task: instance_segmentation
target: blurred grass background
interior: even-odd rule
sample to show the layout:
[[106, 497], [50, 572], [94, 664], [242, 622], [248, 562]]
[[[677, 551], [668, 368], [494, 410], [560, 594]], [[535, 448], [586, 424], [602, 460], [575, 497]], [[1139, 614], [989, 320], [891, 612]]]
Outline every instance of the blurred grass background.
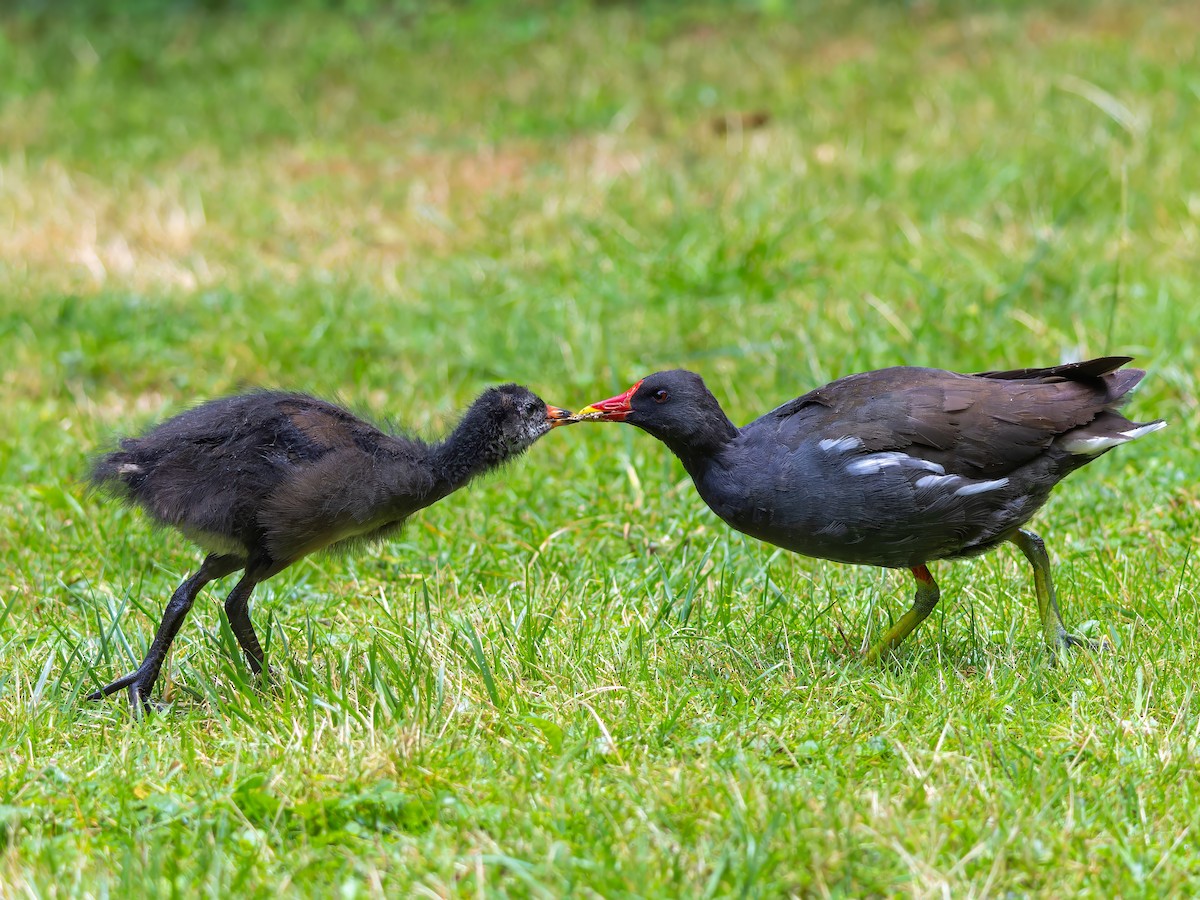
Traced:
[[[0, 459], [0, 746], [11, 763], [0, 775], [0, 894], [299, 893], [557, 896], [1091, 893], [1196, 891], [1196, 609], [1198, 263], [1200, 259], [1200, 14], [1192, 3], [460, 3], [146, 3], [19, 3], [0, 14]], [[81, 489], [89, 454], [185, 405], [251, 384], [298, 387], [434, 436], [488, 383], [520, 380], [554, 403], [579, 407], [663, 366], [698, 370], [739, 423], [840, 374], [900, 363], [983, 371], [1106, 354], [1133, 354], [1150, 371], [1130, 415], [1170, 419], [1171, 429], [1109, 455], [1063, 485], [1037, 523], [1053, 554], [1067, 620], [1115, 649], [1051, 671], [1040, 648], [1029, 571], [1011, 552], [937, 569], [944, 602], [891, 669], [866, 668], [852, 652], [909, 605], [907, 579], [788, 556], [729, 532], [709, 514], [664, 448], [632, 429], [581, 427], [550, 435], [517, 466], [426, 512], [399, 540], [354, 559], [310, 560], [263, 587], [254, 614], [284, 677], [265, 691], [250, 685], [215, 602], [200, 600], [173, 651], [170, 713], [133, 725], [119, 702], [82, 708], [79, 696], [140, 660], [168, 594], [199, 557], [179, 539]]]

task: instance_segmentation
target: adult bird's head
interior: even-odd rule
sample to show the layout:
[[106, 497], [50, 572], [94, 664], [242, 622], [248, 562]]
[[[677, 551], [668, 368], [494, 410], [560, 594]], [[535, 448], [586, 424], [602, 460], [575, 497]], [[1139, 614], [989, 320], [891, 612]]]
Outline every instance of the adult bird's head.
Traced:
[[592, 404], [578, 411], [574, 418], [578, 421], [605, 421], [626, 422], [636, 426], [662, 441], [685, 461], [689, 456], [711, 454], [737, 434], [737, 430], [725, 415], [716, 399], [708, 389], [699, 375], [686, 370], [667, 370], [647, 376], [619, 395]]

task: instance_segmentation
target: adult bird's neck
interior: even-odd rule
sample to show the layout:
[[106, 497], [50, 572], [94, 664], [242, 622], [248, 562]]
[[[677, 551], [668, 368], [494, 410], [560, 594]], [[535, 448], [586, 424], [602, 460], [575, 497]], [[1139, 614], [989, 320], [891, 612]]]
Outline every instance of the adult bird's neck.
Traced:
[[695, 428], [685, 435], [664, 435], [659, 437], [681, 461], [691, 477], [698, 481], [711, 466], [718, 461], [734, 439], [739, 435], [740, 431], [718, 407], [705, 413], [703, 418], [697, 420]]

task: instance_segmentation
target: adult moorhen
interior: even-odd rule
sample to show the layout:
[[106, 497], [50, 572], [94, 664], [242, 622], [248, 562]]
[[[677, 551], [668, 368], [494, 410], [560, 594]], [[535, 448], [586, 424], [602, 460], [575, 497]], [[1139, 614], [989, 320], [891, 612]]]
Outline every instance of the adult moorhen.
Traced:
[[196, 573], [185, 579], [172, 596], [145, 659], [136, 670], [89, 695], [94, 701], [127, 686], [132, 704], [147, 703], [167, 651], [203, 585], [240, 569], [245, 572], [224, 603], [231, 627], [255, 675], [261, 672], [265, 657], [248, 615], [248, 602], [254, 587], [314, 551], [348, 549], [393, 535], [409, 516], [463, 487], [469, 480], [518, 456], [554, 426], [572, 421], [568, 411], [549, 406], [525, 387], [509, 384], [485, 390], [446, 439], [431, 446], [412, 437], [386, 433], [335, 405], [303, 394], [261, 391], [214, 400], [169, 419], [142, 436], [121, 441], [120, 449], [100, 457], [92, 473], [92, 483], [143, 509], [160, 523], [176, 528], [209, 553]]
[[919, 367], [895, 367], [848, 376], [805, 394], [741, 428], [732, 424], [698, 375], [681, 369], [648, 375], [622, 394], [581, 409], [576, 418], [631, 423], [661, 440], [682, 462], [708, 506], [734, 529], [797, 553], [847, 563], [910, 568], [917, 582], [914, 604], [867, 654], [873, 660], [895, 647], [928, 616], [941, 592], [926, 565], [932, 561], [980, 554], [1007, 540], [1015, 543], [1031, 563], [1045, 638], [1053, 651], [1080, 642], [1066, 631], [1057, 605], [1047, 553], [1040, 537], [1021, 527], [1036, 513], [1060, 479], [1114, 447], [1164, 427], [1166, 422], [1133, 423], [1115, 409], [1146, 373], [1122, 368], [1131, 358], [1110, 357], [1052, 367], [968, 374]]

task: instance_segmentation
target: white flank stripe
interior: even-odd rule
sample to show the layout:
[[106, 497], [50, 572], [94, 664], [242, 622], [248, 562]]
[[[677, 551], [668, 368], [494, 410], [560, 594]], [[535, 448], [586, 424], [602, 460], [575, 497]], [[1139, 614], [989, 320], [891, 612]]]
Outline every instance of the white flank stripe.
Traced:
[[876, 474], [887, 467], [900, 465], [900, 460], [896, 458], [899, 454], [881, 454], [872, 455], [853, 461], [847, 465], [847, 472], [856, 475], [865, 475]]
[[975, 482], [961, 487], [955, 491], [955, 496], [968, 496], [999, 489], [1003, 487], [1009, 483], [1009, 478], [1004, 478], [980, 482]]
[[940, 487], [948, 487], [959, 480], [961, 476], [953, 475], [928, 475], [920, 478], [915, 483], [918, 488]]
[[862, 446], [861, 440], [855, 437], [847, 436], [836, 439], [824, 439], [819, 442], [820, 449], [829, 452], [842, 452], [856, 449]]
[[848, 474], [861, 475], [876, 474], [886, 468], [894, 466], [907, 466], [933, 472], [939, 475], [943, 475], [945, 471], [941, 465], [896, 451], [885, 451], [865, 456], [850, 463], [846, 467]]

